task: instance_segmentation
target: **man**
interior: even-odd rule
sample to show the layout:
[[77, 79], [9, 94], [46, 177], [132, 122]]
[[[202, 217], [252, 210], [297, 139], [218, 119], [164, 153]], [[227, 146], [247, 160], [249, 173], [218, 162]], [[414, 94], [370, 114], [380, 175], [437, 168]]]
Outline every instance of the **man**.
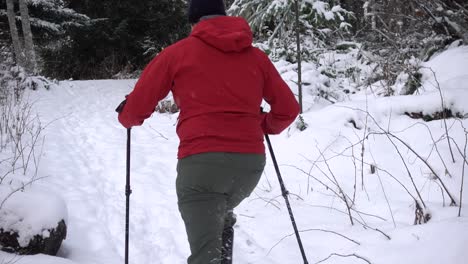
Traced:
[[[192, 255], [188, 259], [188, 264], [232, 263], [233, 226], [236, 221], [232, 210], [254, 190], [262, 174], [265, 164], [264, 134], [278, 134], [290, 125], [298, 115], [299, 107], [296, 99], [267, 56], [257, 48], [252, 47], [252, 32], [245, 19], [226, 16], [223, 0], [192, 0], [189, 4], [189, 21], [193, 26], [190, 36], [163, 50], [145, 69], [131, 94], [126, 99], [125, 106], [119, 115], [119, 120], [125, 128], [142, 125], [145, 119], [151, 116], [157, 104], [171, 91], [180, 110], [177, 131], [180, 141], [178, 157], [176, 186], [179, 210], [184, 221]], [[260, 113], [262, 98], [271, 105], [271, 111], [266, 114]]]

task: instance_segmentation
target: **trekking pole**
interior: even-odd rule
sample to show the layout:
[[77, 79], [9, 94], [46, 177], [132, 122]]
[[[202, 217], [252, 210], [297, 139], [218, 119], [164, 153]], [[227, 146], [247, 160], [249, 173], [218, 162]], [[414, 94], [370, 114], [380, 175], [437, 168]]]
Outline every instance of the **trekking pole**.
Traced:
[[126, 175], [126, 185], [125, 189], [126, 201], [126, 216], [125, 237], [125, 264], [128, 264], [129, 256], [129, 226], [130, 210], [129, 212], [130, 206], [130, 195], [132, 192], [130, 185], [130, 157], [131, 151], [130, 153], [131, 147], [131, 128], [127, 128], [127, 148]]
[[278, 178], [281, 188], [283, 198], [284, 197], [288, 210], [289, 214], [295, 233], [299, 246], [302, 256], [304, 263], [304, 264], [308, 264], [308, 262], [302, 243], [296, 223], [291, 207], [289, 201], [288, 196], [289, 192], [287, 190], [283, 181], [275, 155], [272, 146], [270, 139], [267, 133], [265, 136], [268, 146], [274, 165]]

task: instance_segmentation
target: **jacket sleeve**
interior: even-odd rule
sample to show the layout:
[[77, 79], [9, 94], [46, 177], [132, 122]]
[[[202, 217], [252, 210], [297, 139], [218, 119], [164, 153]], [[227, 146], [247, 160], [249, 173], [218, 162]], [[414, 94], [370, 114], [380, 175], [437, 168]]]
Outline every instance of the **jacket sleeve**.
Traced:
[[263, 132], [267, 134], [279, 134], [291, 124], [297, 117], [300, 111], [299, 105], [294, 95], [289, 87], [282, 78], [267, 56], [263, 54], [264, 56], [266, 74], [263, 95], [264, 99], [271, 107], [271, 111], [268, 113], [263, 115], [262, 126]]
[[117, 118], [124, 127], [129, 128], [133, 126], [138, 126], [143, 124], [144, 120], [150, 117], [154, 111], [159, 101], [165, 98], [168, 94], [172, 86], [173, 78], [169, 68], [167, 57], [163, 51], [149, 63], [144, 70], [135, 86], [134, 90], [128, 95], [126, 104], [122, 111]]

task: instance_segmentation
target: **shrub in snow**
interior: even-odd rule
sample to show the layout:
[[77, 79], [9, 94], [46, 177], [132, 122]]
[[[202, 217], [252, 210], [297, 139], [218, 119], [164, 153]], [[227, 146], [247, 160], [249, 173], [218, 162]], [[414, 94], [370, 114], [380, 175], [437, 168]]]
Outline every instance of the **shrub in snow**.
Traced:
[[450, 43], [456, 40], [467, 42], [468, 22], [467, 1], [456, 1], [438, 0], [416, 1], [397, 0], [391, 1], [373, 0], [371, 1], [364, 1], [364, 5], [350, 4], [344, 4], [344, 7], [356, 14], [355, 19], [350, 21], [356, 34], [353, 39], [363, 44], [363, 48], [367, 51], [369, 59], [377, 65], [374, 79], [381, 82], [380, 86], [384, 88], [380, 94], [387, 96], [399, 94], [412, 94], [419, 85], [418, 67], [415, 67], [414, 61], [428, 61], [433, 55], [442, 50]]
[[21, 67], [12, 67], [6, 63], [0, 63], [0, 84], [5, 88], [0, 90], [0, 246], [2, 250], [23, 254], [35, 254], [39, 253], [56, 254], [66, 234], [66, 209], [62, 200], [48, 193], [25, 188], [38, 180], [37, 171], [41, 153], [40, 145], [42, 140], [42, 133], [43, 127], [39, 119], [33, 112], [33, 105], [28, 99], [25, 92], [26, 88], [36, 89], [41, 86], [48, 87], [49, 81], [36, 77], [29, 77]]
[[4, 172], [2, 180], [9, 174], [8, 171], [14, 172], [17, 169], [21, 169], [26, 176], [29, 166], [34, 164], [36, 169], [39, 161], [37, 146], [41, 140], [41, 132], [43, 128], [39, 119], [32, 111], [33, 105], [24, 94], [26, 88], [36, 89], [40, 87], [49, 88], [51, 83], [47, 80], [41, 77], [29, 77], [21, 67], [13, 67], [7, 70], [0, 71], [0, 83], [5, 89], [0, 89], [0, 157], [3, 162], [0, 162], [0, 172]]
[[25, 190], [22, 186], [14, 190], [11, 186], [0, 185], [0, 220], [0, 245], [2, 250], [12, 253], [31, 255], [41, 253], [51, 255], [56, 255], [61, 245], [62, 241], [66, 238], [67, 230], [66, 222], [67, 216], [67, 210], [64, 202], [58, 197], [50, 193], [29, 188]]
[[422, 112], [409, 112], [411, 113], [406, 112], [405, 114], [411, 118], [416, 119], [421, 119], [427, 122], [449, 118], [458, 118], [463, 119], [464, 115], [463, 114], [458, 112], [454, 113], [453, 113], [451, 109], [446, 108], [442, 111], [437, 111], [433, 113], [429, 114], [425, 114]]
[[298, 130], [299, 128], [299, 131], [303, 131], [307, 129], [308, 125], [305, 121], [302, 115], [300, 115], [299, 114], [298, 119], [296, 122], [296, 126]]
[[[340, 44], [341, 50], [330, 50], [324, 49], [314, 54], [314, 61], [304, 62], [302, 66], [303, 110], [306, 112], [321, 105], [327, 105], [349, 100], [350, 96], [357, 93], [365, 85], [368, 78], [372, 75], [375, 65], [369, 64], [368, 60], [360, 55], [362, 51], [357, 43], [346, 42]], [[292, 89], [295, 94], [298, 94], [298, 87], [297, 82], [298, 78], [297, 69], [297, 65], [283, 60], [274, 63], [284, 79]]]

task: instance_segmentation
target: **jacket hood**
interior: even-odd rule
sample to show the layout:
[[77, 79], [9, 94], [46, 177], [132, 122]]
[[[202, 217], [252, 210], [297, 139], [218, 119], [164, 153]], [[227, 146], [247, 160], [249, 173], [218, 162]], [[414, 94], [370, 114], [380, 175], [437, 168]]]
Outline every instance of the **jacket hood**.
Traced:
[[202, 22], [197, 23], [190, 35], [200, 39], [209, 45], [215, 47], [215, 48], [224, 52], [239, 52], [252, 45], [253, 35], [249, 25], [245, 19], [238, 17], [222, 16], [200, 21]]

